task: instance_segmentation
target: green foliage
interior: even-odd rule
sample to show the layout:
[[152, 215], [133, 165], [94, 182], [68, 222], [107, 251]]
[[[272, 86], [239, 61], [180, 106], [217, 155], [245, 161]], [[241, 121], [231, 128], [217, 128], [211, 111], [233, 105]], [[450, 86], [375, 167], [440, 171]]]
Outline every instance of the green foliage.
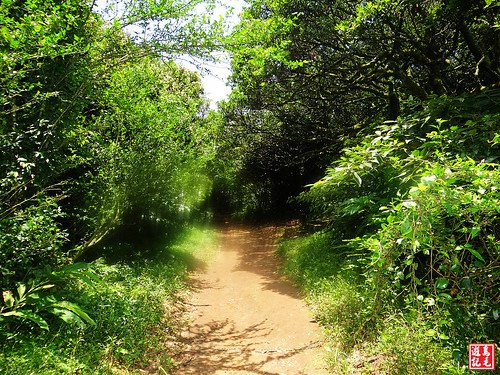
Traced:
[[[199, 141], [205, 122], [200, 115], [205, 102], [200, 98], [201, 86], [197, 76], [170, 63], [166, 63], [156, 58], [143, 58], [139, 62], [129, 63], [119, 68], [110, 76], [102, 104], [104, 108], [95, 120], [94, 128], [100, 135], [103, 146], [97, 155], [100, 167], [96, 180], [101, 189], [89, 196], [89, 204], [99, 216], [95, 217], [98, 229], [88, 244], [95, 244], [104, 235], [120, 225], [139, 226], [148, 221], [172, 221], [197, 207], [207, 196], [211, 186], [210, 181], [202, 174], [205, 160], [202, 156], [208, 148]], [[197, 174], [199, 178], [189, 178]]]
[[24, 372], [28, 369], [45, 374], [80, 371], [87, 373], [109, 373], [114, 368], [135, 364], [144, 352], [150, 340], [144, 333], [160, 320], [163, 312], [162, 305], [165, 301], [162, 297], [170, 296], [163, 284], [167, 279], [171, 284], [169, 291], [176, 285], [174, 269], [171, 265], [156, 266], [163, 271], [161, 280], [144, 274], [143, 266], [132, 267], [124, 265], [108, 266], [102, 264], [97, 266], [99, 275], [110, 287], [96, 290], [83, 284], [66, 288], [66, 293], [76, 296], [78, 305], [90, 311], [95, 321], [95, 328], [82, 328], [76, 329], [69, 326], [62, 326], [46, 334], [27, 335], [22, 332], [6, 337], [11, 346], [2, 346], [2, 370], [9, 373]]
[[[452, 351], [454, 360], [465, 363], [467, 342], [498, 340], [500, 327], [498, 318], [500, 275], [498, 271], [498, 219], [500, 203], [499, 183], [497, 130], [499, 122], [498, 109], [498, 90], [454, 98], [440, 97], [428, 102], [424, 110], [392, 122], [379, 125], [344, 151], [344, 155], [329, 168], [325, 177], [311, 186], [299, 199], [310, 204], [315, 216], [328, 224], [332, 237], [329, 248], [355, 257], [347, 263], [363, 271], [365, 294], [375, 321], [393, 313], [379, 308], [385, 303], [405, 313], [408, 332], [418, 342], [435, 341]], [[391, 364], [400, 373], [417, 371], [430, 352], [422, 351], [422, 357], [414, 362]], [[327, 317], [342, 316], [336, 306], [343, 300], [335, 294], [335, 302], [320, 302], [326, 306], [333, 304], [332, 310], [325, 313]], [[390, 336], [385, 344], [381, 341], [378, 345], [397, 345], [396, 336]], [[318, 264], [330, 257], [327, 252], [312, 262]], [[341, 290], [347, 287], [334, 284], [330, 289]], [[365, 326], [358, 321], [354, 325]], [[341, 321], [350, 321], [346, 316]]]
[[318, 322], [325, 328], [326, 339], [327, 361], [333, 373], [348, 374], [359, 371], [381, 374], [437, 374], [446, 369], [451, 373], [461, 373], [453, 363], [452, 349], [443, 347], [428, 334], [429, 325], [415, 313], [410, 313], [405, 316], [381, 299], [376, 287], [367, 282], [366, 277], [361, 272], [363, 265], [362, 259], [344, 247], [340, 248], [334, 232], [323, 231], [308, 235], [304, 234], [281, 242], [278, 251], [284, 259], [284, 271], [301, 285]]
[[[206, 111], [199, 78], [165, 59], [178, 53], [191, 51], [204, 56], [222, 30], [220, 21], [210, 21], [205, 14], [201, 19], [189, 19], [202, 2], [155, 2], [126, 2], [121, 18], [107, 24], [94, 12], [90, 2], [72, 1], [61, 4], [55, 1], [31, 1], [26, 4], [8, 1], [1, 4], [0, 61], [0, 201], [1, 287], [10, 288], [33, 268], [61, 266], [97, 243], [123, 223], [140, 227], [144, 222], [175, 221], [200, 205], [209, 194], [211, 186], [204, 164], [213, 154], [209, 139], [214, 130], [204, 116]], [[155, 32], [142, 42], [124, 33], [122, 27], [140, 24], [156, 25]], [[204, 177], [189, 178], [190, 173]], [[203, 26], [195, 33], [194, 25]]]
[[16, 210], [14, 215], [6, 216], [0, 223], [0, 260], [2, 276], [1, 287], [8, 287], [9, 280], [22, 278], [26, 270], [36, 264], [41, 268], [48, 266], [57, 266], [64, 262], [65, 256], [61, 246], [64, 240], [64, 233], [56, 221], [62, 214], [56, 203], [48, 198], [41, 200], [34, 200], [39, 204]]
[[13, 286], [13, 281], [22, 279], [27, 271], [35, 265], [42, 267], [50, 265], [57, 266], [68, 260], [68, 253], [61, 247], [67, 240], [69, 229], [61, 224], [68, 216], [66, 211], [61, 209], [61, 202], [65, 197], [63, 191], [68, 188], [72, 170], [78, 167], [81, 159], [87, 155], [81, 148], [81, 139], [85, 133], [80, 120], [81, 112], [88, 103], [86, 99], [76, 100], [77, 96], [87, 91], [90, 70], [86, 68], [88, 44], [95, 25], [91, 25], [91, 11], [87, 4], [75, 1], [62, 4], [51, 1], [31, 1], [26, 4], [8, 1], [1, 4], [0, 13], [2, 20], [0, 92], [0, 174], [0, 211], [2, 276], [0, 284], [4, 288]]
[[[216, 117], [208, 116], [199, 77], [168, 61], [174, 55], [187, 52], [206, 57], [222, 30], [222, 21], [209, 18], [213, 8], [210, 4], [204, 14], [191, 18], [205, 1], [121, 2], [121, 18], [106, 22], [94, 12], [95, 1], [33, 1], [2, 1], [0, 8], [0, 289], [4, 291], [0, 314], [1, 358], [0, 373], [108, 373], [138, 364], [149, 348], [158, 348], [164, 336], [145, 335], [164, 317], [166, 303], [180, 287], [185, 267], [179, 259], [169, 256], [136, 265], [96, 266], [102, 279], [86, 266], [72, 261], [92, 247], [96, 258], [112, 243], [129, 259], [140, 259], [139, 254], [159, 255], [148, 247], [151, 237], [163, 239], [181, 228], [180, 223], [195, 215], [213, 188], [205, 165], [214, 157], [213, 137], [218, 128]], [[158, 355], [158, 372], [172, 365], [170, 356]], [[133, 35], [132, 25], [150, 30], [140, 37]]]
[[[67, 296], [93, 319], [96, 325], [68, 325], [47, 319], [51, 331], [38, 332], [27, 329], [14, 332], [1, 332], [0, 349], [0, 372], [12, 374], [19, 373], [56, 374], [67, 373], [100, 374], [123, 373], [135, 373], [142, 369], [160, 373], [167, 372], [173, 365], [169, 344], [177, 327], [175, 313], [178, 293], [186, 288], [185, 279], [188, 263], [212, 253], [216, 247], [216, 237], [213, 229], [202, 227], [190, 227], [178, 232], [178, 238], [170, 245], [160, 244], [154, 259], [142, 259], [126, 263], [122, 262], [111, 265], [99, 260], [90, 265], [78, 264], [65, 267], [54, 274], [57, 293]], [[90, 284], [83, 275], [93, 274]], [[95, 281], [96, 275], [100, 281]]]
[[115, 24], [130, 30], [131, 36], [135, 43], [152, 50], [164, 56], [188, 55], [213, 60], [215, 51], [222, 49], [222, 38], [227, 26], [223, 17], [215, 14], [216, 5], [221, 5], [215, 0], [164, 0], [146, 1], [122, 0], [117, 8], [116, 1], [105, 0], [100, 3], [101, 7], [106, 7], [105, 17], [111, 18]]
[[272, 206], [269, 197], [269, 186], [264, 184], [258, 185], [245, 177], [245, 174], [238, 162], [218, 154], [222, 158], [213, 162], [211, 166], [211, 171], [214, 175], [213, 184], [213, 191], [211, 201], [214, 211], [220, 215], [230, 216], [237, 220], [255, 218], [261, 215], [268, 213]]
[[329, 339], [343, 350], [351, 350], [354, 345], [375, 332], [370, 327], [370, 320], [376, 316], [373, 303], [373, 293], [363, 285], [364, 278], [360, 276], [362, 263], [359, 263], [360, 258], [336, 240], [335, 232], [325, 231], [281, 242], [278, 252], [284, 259], [284, 271], [305, 290], [308, 302], [312, 305], [316, 318], [326, 329]]
[[297, 195], [303, 186], [319, 179], [326, 167], [340, 156], [341, 149], [362, 129], [368, 129], [374, 120], [395, 120], [437, 95], [457, 96], [475, 90], [497, 87], [500, 77], [498, 34], [498, 12], [482, 0], [448, 2], [412, 0], [398, 2], [383, 0], [369, 1], [349, 0], [333, 1], [269, 0], [251, 0], [228, 43], [232, 53], [233, 83], [234, 89], [228, 104], [222, 108], [226, 121], [226, 134], [239, 148], [244, 175], [258, 186], [266, 185], [271, 192], [271, 205], [284, 207], [288, 197]]
[[[28, 287], [21, 283], [17, 285], [16, 294], [9, 290], [3, 290], [3, 303], [0, 307], [0, 323], [2, 323], [0, 330], [1, 334], [8, 334], [11, 332], [12, 320], [14, 318], [25, 320], [29, 320], [34, 323], [40, 328], [49, 331], [49, 326], [46, 320], [42, 317], [44, 313], [48, 313], [57, 316], [67, 323], [75, 323], [82, 326], [85, 323], [95, 326], [95, 322], [79, 305], [69, 301], [56, 298], [54, 293], [47, 294], [47, 291], [55, 287], [55, 284], [52, 284], [47, 281], [43, 281]], [[89, 265], [78, 264], [74, 264], [69, 266], [64, 267], [59, 271], [51, 273], [58, 278], [72, 276], [83, 280], [93, 287], [90, 280], [96, 280], [103, 284], [91, 271], [85, 271], [81, 272], [82, 269], [87, 269]]]
[[[445, 166], [435, 165], [421, 177], [420, 182], [410, 190], [406, 199], [393, 205], [382, 227], [375, 236], [365, 240], [364, 244], [372, 253], [372, 264], [387, 276], [395, 289], [410, 292], [415, 301], [422, 301], [425, 309], [436, 313], [436, 336], [443, 340], [450, 340], [459, 347], [470, 341], [479, 341], [498, 336], [499, 329], [498, 316], [500, 296], [498, 290], [500, 275], [497, 270], [499, 252], [496, 223], [500, 205], [500, 195], [496, 188], [500, 182], [497, 166], [490, 164], [478, 164], [458, 159], [455, 163]], [[457, 322], [468, 322], [465, 327]]]
[[[425, 323], [417, 319], [409, 323], [405, 318], [397, 317], [390, 317], [385, 321], [384, 328], [380, 333], [380, 337], [376, 343], [370, 344], [367, 350], [375, 359], [374, 363], [367, 366], [368, 368], [376, 371], [377, 373], [386, 374], [461, 374], [466, 373], [462, 366], [458, 366], [451, 361], [449, 350], [444, 349], [438, 342], [431, 341]], [[383, 352], [383, 356], [379, 355]]]

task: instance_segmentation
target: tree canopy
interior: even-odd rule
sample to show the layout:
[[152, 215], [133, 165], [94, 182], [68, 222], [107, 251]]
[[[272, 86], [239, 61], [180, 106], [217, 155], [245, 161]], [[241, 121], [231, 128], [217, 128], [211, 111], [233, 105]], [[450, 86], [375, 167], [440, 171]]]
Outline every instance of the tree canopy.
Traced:
[[[198, 179], [195, 184], [182, 180], [183, 165], [206, 154], [203, 131], [206, 105], [199, 77], [167, 61], [181, 53], [207, 55], [213, 48], [221, 25], [205, 16], [193, 17], [194, 8], [207, 2], [125, 2], [116, 4], [122, 11], [119, 17], [108, 23], [94, 11], [94, 2], [29, 1], [25, 2], [6, 1], [1, 4], [1, 102], [0, 106], [1, 182], [0, 207], [2, 286], [21, 280], [32, 267], [61, 265], [107, 234], [127, 218], [131, 225], [140, 225], [139, 218], [156, 220], [183, 207], [192, 210], [197, 187], [206, 190], [206, 183]], [[144, 40], [123, 31], [130, 27], [138, 31], [142, 25]], [[189, 187], [191, 196], [185, 193]]]
[[241, 22], [231, 36], [230, 45], [232, 56], [234, 90], [230, 102], [224, 110], [232, 133], [238, 128], [241, 136], [255, 151], [247, 155], [246, 169], [258, 180], [265, 179], [266, 171], [276, 171], [276, 185], [294, 185], [290, 193], [317, 177], [318, 171], [337, 156], [344, 143], [376, 119], [393, 120], [410, 108], [414, 108], [435, 95], [458, 95], [498, 85], [500, 74], [498, 63], [500, 53], [497, 10], [495, 6], [485, 7], [484, 1], [337, 1], [291, 1], [252, 1], [243, 14]]

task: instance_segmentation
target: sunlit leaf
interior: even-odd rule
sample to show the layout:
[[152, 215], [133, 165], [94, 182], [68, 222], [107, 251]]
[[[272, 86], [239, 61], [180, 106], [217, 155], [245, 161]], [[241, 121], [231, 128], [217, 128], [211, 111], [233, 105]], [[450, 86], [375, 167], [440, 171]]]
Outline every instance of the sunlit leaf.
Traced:
[[2, 292], [4, 301], [5, 305], [10, 308], [14, 306], [15, 300], [11, 291], [7, 290]]
[[23, 310], [17, 310], [9, 312], [1, 314], [4, 316], [11, 316], [18, 317], [23, 319], [27, 319], [37, 324], [40, 328], [48, 331], [49, 327], [46, 321], [40, 316], [39, 315], [29, 311]]
[[71, 311], [84, 321], [89, 324], [91, 325], [95, 325], [95, 321], [88, 316], [88, 314], [76, 304], [68, 301], [57, 301], [50, 306], [53, 307], [57, 307]]
[[442, 278], [438, 278], [435, 283], [436, 288], [440, 289], [444, 289], [448, 287], [449, 281], [447, 280]]

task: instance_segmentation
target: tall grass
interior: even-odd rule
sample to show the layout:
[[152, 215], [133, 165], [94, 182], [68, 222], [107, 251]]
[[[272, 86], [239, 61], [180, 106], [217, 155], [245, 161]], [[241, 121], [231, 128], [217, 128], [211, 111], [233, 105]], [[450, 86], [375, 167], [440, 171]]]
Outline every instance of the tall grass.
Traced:
[[334, 232], [325, 231], [312, 234], [304, 234], [292, 239], [284, 239], [277, 250], [284, 260], [283, 271], [297, 282], [302, 289], [315, 315], [317, 321], [323, 326], [327, 338], [328, 364], [333, 374], [460, 374], [466, 372], [453, 363], [453, 354], [449, 348], [444, 348], [429, 335], [426, 323], [417, 312], [412, 313], [404, 312], [393, 305], [385, 305], [376, 293], [376, 289], [367, 284], [364, 276], [360, 271], [359, 259], [362, 255], [354, 256], [336, 242]]
[[188, 265], [198, 257], [202, 259], [215, 247], [215, 235], [211, 229], [197, 227], [185, 228], [173, 243], [161, 246], [150, 259], [136, 259], [131, 262], [122, 261], [114, 264], [108, 264], [101, 259], [93, 262], [93, 268], [106, 284], [93, 287], [78, 281], [69, 283], [57, 292], [69, 296], [95, 320], [97, 326], [70, 325], [52, 321], [48, 322], [51, 328], [49, 332], [41, 331], [36, 327], [28, 325], [18, 328], [15, 333], [2, 332], [2, 341], [0, 345], [0, 374], [129, 374], [138, 373], [140, 369], [153, 373], [167, 373], [174, 365], [171, 357], [173, 350], [171, 343], [177, 324], [174, 314], [174, 307], [181, 292], [187, 288], [185, 281]]

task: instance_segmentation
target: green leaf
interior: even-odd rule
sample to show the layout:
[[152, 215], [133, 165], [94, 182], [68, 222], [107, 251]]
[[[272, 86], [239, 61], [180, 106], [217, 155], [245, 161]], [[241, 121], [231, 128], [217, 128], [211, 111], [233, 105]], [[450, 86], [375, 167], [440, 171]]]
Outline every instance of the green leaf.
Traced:
[[452, 299], [452, 296], [450, 294], [446, 293], [439, 293], [439, 295], [437, 296], [439, 296], [441, 301], [447, 301]]
[[362, 183], [362, 179], [361, 178], [358, 174], [357, 172], [353, 171], [353, 174], [359, 186], [361, 187]]
[[430, 329], [426, 331], [425, 335], [429, 337], [433, 337], [436, 336], [436, 331], [434, 329]]
[[91, 265], [88, 263], [79, 262], [81, 263], [75, 263], [65, 266], [58, 271], [51, 272], [55, 277], [61, 277], [68, 276], [76, 278], [80, 280], [86, 284], [90, 286], [95, 287], [94, 283], [98, 284], [102, 286], [106, 287], [107, 285], [102, 279], [91, 270]]
[[97, 325], [96, 324], [94, 320], [90, 318], [86, 312], [81, 309], [81, 307], [74, 303], [67, 301], [59, 301], [57, 302], [52, 304], [51, 307], [57, 307], [65, 309], [70, 311], [74, 313], [80, 318], [87, 323], [93, 326]]
[[500, 1], [496, 0], [485, 0], [485, 5], [486, 3], [485, 8], [486, 8], [492, 5], [492, 4], [498, 6], [500, 5]]
[[500, 318], [500, 313], [498, 309], [494, 309], [492, 312], [493, 317], [496, 321], [497, 320]]
[[40, 289], [43, 290], [52, 288], [56, 285], [54, 284], [44, 284], [35, 289], [38, 290]]
[[408, 215], [402, 223], [401, 222], [400, 229], [401, 233], [403, 236], [407, 236], [408, 234], [412, 232], [412, 221]]
[[19, 284], [17, 288], [17, 290], [19, 297], [20, 300], [24, 298], [26, 291], [26, 285], [24, 284]]
[[53, 271], [52, 274], [55, 276], [60, 276], [66, 274], [72, 273], [76, 271], [85, 270], [90, 268], [90, 264], [82, 262], [78, 262], [80, 263], [75, 263], [67, 265], [61, 268], [61, 269], [57, 271]]
[[438, 278], [435, 283], [436, 288], [439, 289], [444, 289], [448, 287], [449, 281], [445, 279], [441, 278]]
[[447, 334], [441, 333], [440, 332], [439, 337], [441, 340], [448, 340], [449, 338], [449, 336], [445, 335]]
[[30, 320], [38, 325], [40, 328], [48, 331], [49, 329], [47, 322], [40, 316], [34, 313], [29, 311], [18, 310], [1, 314], [4, 316], [13, 316], [21, 318]]
[[484, 263], [486, 263], [485, 259], [484, 259], [480, 253], [469, 245], [465, 245], [467, 246], [464, 246], [473, 256], [479, 260]]
[[481, 229], [480, 227], [472, 227], [470, 231], [471, 237], [471, 238], [475, 238], [477, 236]]
[[69, 324], [75, 324], [81, 326], [85, 325], [84, 324], [81, 318], [73, 312], [64, 308], [59, 308], [55, 307], [47, 310], [48, 311], [54, 315], [58, 316], [61, 319], [65, 322]]
[[11, 308], [14, 306], [15, 300], [11, 291], [7, 290], [5, 291], [3, 291], [3, 298], [5, 303], [7, 307]]
[[91, 286], [95, 286], [94, 283], [96, 283], [100, 285], [100, 286], [107, 287], [107, 284], [97, 275], [94, 272], [90, 271], [82, 271], [78, 276], [78, 278], [87, 284]]

